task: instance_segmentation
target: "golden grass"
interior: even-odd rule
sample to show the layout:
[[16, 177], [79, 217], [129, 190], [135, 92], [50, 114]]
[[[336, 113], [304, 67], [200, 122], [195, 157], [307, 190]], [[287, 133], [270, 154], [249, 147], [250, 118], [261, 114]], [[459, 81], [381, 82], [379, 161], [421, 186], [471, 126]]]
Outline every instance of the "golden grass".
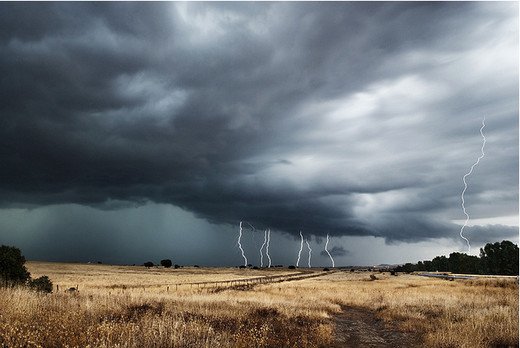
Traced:
[[[513, 346], [518, 345], [518, 284], [516, 279], [493, 279], [448, 281], [439, 279], [423, 278], [411, 275], [395, 277], [388, 275], [377, 275], [380, 280], [367, 282], [368, 274], [348, 275], [336, 273], [325, 278], [314, 280], [315, 283], [323, 282], [327, 283], [328, 295], [323, 294], [322, 299], [345, 306], [363, 307], [377, 312], [378, 316], [389, 322], [399, 322], [399, 326], [402, 330], [423, 333], [424, 346], [437, 347], [472, 347]], [[307, 285], [303, 284], [292, 284], [301, 287]], [[350, 280], [345, 284], [345, 276]]]
[[44, 262], [32, 262], [28, 261], [27, 266], [33, 278], [48, 274], [55, 285], [64, 290], [74, 286], [84, 291], [98, 292], [114, 292], [114, 290], [131, 289], [150, 291], [164, 292], [167, 288], [174, 289], [177, 284], [177, 289], [197, 288], [196, 283], [227, 281], [268, 276], [286, 275], [298, 273], [298, 271], [283, 269], [256, 270], [250, 269], [224, 268], [205, 268], [185, 267], [178, 269], [158, 267], [146, 268], [142, 266], [117, 266], [97, 264], [79, 264]]
[[[184, 268], [179, 270], [147, 269], [143, 267], [130, 267], [30, 262], [28, 267], [33, 276], [48, 275], [54, 283], [60, 285], [60, 291], [46, 296], [23, 289], [0, 289], [0, 346], [13, 347], [283, 347], [327, 347], [333, 344], [335, 335], [333, 316], [349, 306], [365, 308], [391, 324], [397, 323], [400, 330], [418, 333], [422, 346], [437, 347], [487, 347], [495, 345], [514, 345], [518, 343], [518, 286], [515, 280], [492, 279], [464, 281], [450, 281], [407, 275], [395, 277], [376, 273], [378, 280], [369, 282], [369, 273], [335, 272], [322, 277], [290, 282], [265, 284], [243, 289], [227, 289], [180, 287], [175, 291], [165, 291], [167, 285], [183, 282], [215, 281], [291, 273], [286, 270], [258, 270]], [[77, 285], [80, 291], [72, 294], [62, 290]]]

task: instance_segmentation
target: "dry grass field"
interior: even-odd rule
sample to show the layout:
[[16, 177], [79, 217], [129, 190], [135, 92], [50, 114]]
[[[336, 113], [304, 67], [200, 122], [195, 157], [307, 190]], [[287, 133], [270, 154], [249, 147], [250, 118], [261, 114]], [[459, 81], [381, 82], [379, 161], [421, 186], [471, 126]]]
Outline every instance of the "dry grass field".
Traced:
[[[477, 347], [516, 346], [518, 342], [518, 286], [515, 279], [485, 279], [449, 281], [408, 275], [392, 276], [386, 273], [376, 273], [377, 280], [371, 281], [368, 273], [339, 271], [315, 278], [286, 282], [229, 287], [173, 285], [295, 273], [284, 269], [256, 270], [192, 268], [172, 269], [94, 265], [29, 262], [27, 266], [33, 277], [48, 275], [56, 286], [53, 294], [38, 294], [25, 289], [0, 289], [0, 346], [5, 347], [328, 347], [349, 346], [347, 342], [360, 342], [377, 334], [374, 328], [400, 333], [408, 340], [401, 341], [401, 346], [440, 347]], [[348, 313], [362, 313], [363, 325], [353, 325]], [[64, 290], [77, 285], [80, 291], [70, 292]], [[375, 340], [373, 346], [385, 346], [385, 342]], [[342, 336], [356, 334], [358, 341]]]

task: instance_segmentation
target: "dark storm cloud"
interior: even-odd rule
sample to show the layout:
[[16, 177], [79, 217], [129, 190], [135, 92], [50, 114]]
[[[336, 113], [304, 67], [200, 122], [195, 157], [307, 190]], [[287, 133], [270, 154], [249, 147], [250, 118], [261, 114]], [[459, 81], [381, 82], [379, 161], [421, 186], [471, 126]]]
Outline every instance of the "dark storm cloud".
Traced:
[[480, 145], [478, 130], [481, 117], [486, 114], [489, 155], [478, 169], [466, 195], [475, 215], [485, 218], [518, 214], [518, 65], [518, 5], [514, 3], [168, 3], [4, 3], [0, 5], [0, 157], [0, 198], [2, 205], [75, 203], [115, 209], [124, 201], [140, 204], [149, 201], [177, 204], [214, 223], [233, 223], [243, 219], [258, 225], [296, 234], [299, 229], [315, 234], [379, 236], [391, 241], [418, 240], [456, 235], [458, 226], [449, 220], [460, 219], [460, 178], [473, 162]]
[[[333, 246], [329, 251], [329, 252], [331, 256], [340, 257], [349, 254], [349, 251], [344, 249], [344, 247]], [[320, 255], [324, 256], [328, 256], [328, 254], [326, 251], [322, 251], [321, 250]]]
[[472, 243], [485, 245], [484, 244], [488, 243], [492, 243], [496, 241], [509, 240], [517, 242], [519, 235], [519, 231], [518, 227], [499, 225], [487, 225], [483, 226], [471, 226], [467, 228], [467, 234], [470, 239]]

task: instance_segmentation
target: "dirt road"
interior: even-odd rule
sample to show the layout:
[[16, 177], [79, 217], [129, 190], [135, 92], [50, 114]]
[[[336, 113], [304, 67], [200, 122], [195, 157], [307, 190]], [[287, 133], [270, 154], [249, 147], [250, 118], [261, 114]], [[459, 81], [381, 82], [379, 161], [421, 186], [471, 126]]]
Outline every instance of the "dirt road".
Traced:
[[335, 317], [336, 331], [336, 341], [334, 347], [368, 347], [372, 348], [395, 347], [421, 347], [421, 339], [419, 334], [403, 332], [398, 330], [397, 325], [385, 324], [382, 320], [377, 318], [374, 312], [364, 308], [348, 307], [343, 307], [343, 312], [339, 315]]

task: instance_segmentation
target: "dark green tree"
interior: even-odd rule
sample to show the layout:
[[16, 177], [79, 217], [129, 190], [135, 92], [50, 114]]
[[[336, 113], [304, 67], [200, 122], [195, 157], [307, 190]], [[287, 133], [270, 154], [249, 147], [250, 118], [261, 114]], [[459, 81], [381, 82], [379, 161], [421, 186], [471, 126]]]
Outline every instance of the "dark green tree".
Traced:
[[424, 263], [425, 270], [430, 272], [434, 271], [434, 267], [433, 266], [432, 261], [427, 260], [427, 261], [422, 262]]
[[475, 274], [479, 273], [480, 261], [478, 257], [461, 253], [455, 252], [450, 254], [448, 260], [448, 270], [454, 273], [471, 274]]
[[418, 271], [426, 271], [426, 268], [423, 262], [421, 261], [420, 260], [417, 264], [416, 269]]
[[481, 267], [483, 273], [498, 275], [519, 275], [519, 247], [512, 242], [503, 240], [504, 241], [491, 244], [491, 243], [486, 244], [485, 247], [480, 249]]
[[448, 272], [449, 268], [448, 259], [444, 256], [436, 256], [432, 261], [432, 271], [447, 272]]
[[170, 268], [172, 265], [172, 261], [169, 259], [163, 259], [165, 260], [161, 260], [160, 263], [163, 267], [168, 268]]
[[395, 271], [400, 272], [405, 272], [409, 273], [413, 272], [417, 270], [417, 266], [411, 263], [406, 263], [406, 264], [399, 266], [395, 268]]
[[26, 260], [19, 249], [15, 247], [2, 245], [0, 248], [0, 279], [3, 285], [7, 286], [10, 285], [25, 284], [30, 278], [30, 274], [27, 270], [24, 264], [25, 264]]

